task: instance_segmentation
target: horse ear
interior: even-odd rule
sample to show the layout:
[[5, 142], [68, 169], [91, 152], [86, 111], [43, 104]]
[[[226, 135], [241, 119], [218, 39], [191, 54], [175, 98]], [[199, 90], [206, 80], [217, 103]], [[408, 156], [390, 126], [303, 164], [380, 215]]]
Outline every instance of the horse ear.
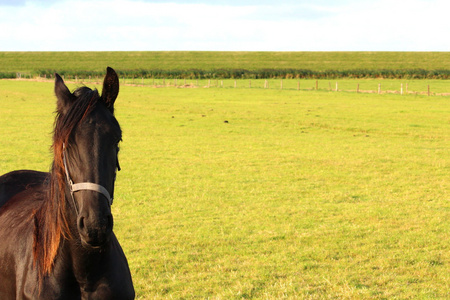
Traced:
[[57, 99], [57, 111], [61, 114], [65, 114], [70, 106], [71, 103], [73, 99], [73, 95], [72, 94], [67, 87], [64, 82], [60, 75], [55, 73], [55, 92]]
[[108, 67], [107, 68], [107, 73], [105, 77], [103, 85], [102, 95], [101, 97], [109, 110], [113, 113], [114, 111], [114, 103], [118, 95], [119, 91], [119, 80], [117, 74], [112, 68]]

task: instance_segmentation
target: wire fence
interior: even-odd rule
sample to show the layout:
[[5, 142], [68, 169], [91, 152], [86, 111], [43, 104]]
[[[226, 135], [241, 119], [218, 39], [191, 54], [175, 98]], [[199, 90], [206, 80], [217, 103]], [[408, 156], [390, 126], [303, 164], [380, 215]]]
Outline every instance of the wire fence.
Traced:
[[[440, 96], [450, 96], [450, 80], [426, 80], [422, 79], [412, 80], [388, 79], [387, 80], [367, 79], [318, 80], [310, 79], [184, 79], [136, 78], [130, 78], [122, 77], [119, 78], [121, 85], [141, 87], [164, 88], [196, 88], [249, 89], [286, 90], [309, 91], [349, 92], [360, 93], [383, 94], [417, 95]], [[73, 76], [63, 77], [66, 82], [83, 85], [92, 84], [101, 84], [104, 77], [94, 76], [83, 77]], [[23, 80], [54, 80], [49, 76], [41, 76], [34, 78], [25, 74], [20, 74], [16, 79]]]
[[[410, 94], [423, 95], [450, 96], [450, 81], [431, 81], [417, 80], [410, 82], [399, 82], [399, 80], [388, 80], [381, 83], [374, 80], [361, 81], [357, 80], [344, 80], [340, 81], [320, 80], [302, 80], [288, 79], [284, 80], [270, 79], [249, 80], [241, 79], [204, 79], [200, 80], [192, 79], [156, 79], [134, 78], [121, 78], [121, 84], [125, 85], [147, 87], [162, 88], [166, 87], [181, 88], [211, 88], [234, 89], [238, 88], [245, 89], [258, 89], [312, 91], [349, 92], [364, 93], [387, 94], [395, 94], [406, 95]], [[435, 83], [436, 90], [432, 89], [432, 83]]]

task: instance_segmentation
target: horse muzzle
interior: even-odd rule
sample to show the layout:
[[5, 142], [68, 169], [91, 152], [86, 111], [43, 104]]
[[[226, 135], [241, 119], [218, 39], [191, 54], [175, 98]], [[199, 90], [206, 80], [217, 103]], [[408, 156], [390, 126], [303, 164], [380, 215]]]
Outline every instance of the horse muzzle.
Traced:
[[93, 216], [86, 213], [80, 212], [80, 215], [78, 216], [77, 223], [78, 230], [82, 244], [87, 248], [101, 248], [109, 242], [113, 227], [113, 218], [111, 213], [101, 216]]

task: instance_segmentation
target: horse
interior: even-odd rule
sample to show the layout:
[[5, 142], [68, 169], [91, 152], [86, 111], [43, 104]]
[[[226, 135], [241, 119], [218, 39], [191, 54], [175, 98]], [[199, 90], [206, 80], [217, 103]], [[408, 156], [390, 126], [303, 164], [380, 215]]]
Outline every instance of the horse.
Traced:
[[52, 145], [54, 159], [49, 173], [27, 170], [13, 171], [0, 177], [0, 299], [135, 299], [135, 294], [131, 274], [126, 257], [113, 231], [113, 220], [111, 209], [113, 198], [116, 173], [120, 168], [118, 159], [119, 143], [122, 139], [122, 131], [114, 115], [114, 104], [119, 92], [119, 82], [117, 73], [108, 66], [101, 95], [96, 91], [84, 86], [70, 92], [60, 75], [55, 74], [55, 92], [57, 100], [57, 106]]

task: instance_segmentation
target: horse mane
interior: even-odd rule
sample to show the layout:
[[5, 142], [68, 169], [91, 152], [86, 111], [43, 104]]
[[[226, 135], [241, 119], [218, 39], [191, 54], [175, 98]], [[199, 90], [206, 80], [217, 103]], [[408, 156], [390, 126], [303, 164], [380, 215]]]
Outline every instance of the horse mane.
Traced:
[[67, 207], [65, 170], [63, 160], [63, 145], [69, 146], [74, 143], [73, 137], [73, 133], [78, 124], [95, 108], [100, 98], [97, 90], [92, 90], [87, 87], [80, 87], [73, 93], [74, 99], [68, 110], [64, 114], [59, 108], [56, 112], [56, 116], [54, 125], [52, 150], [54, 154], [54, 160], [51, 169], [51, 176], [48, 194], [42, 205], [34, 214], [34, 232], [33, 251], [34, 265], [38, 267], [39, 281], [51, 272], [53, 268], [55, 259], [61, 244], [64, 239], [70, 239], [72, 235], [66, 212]]

